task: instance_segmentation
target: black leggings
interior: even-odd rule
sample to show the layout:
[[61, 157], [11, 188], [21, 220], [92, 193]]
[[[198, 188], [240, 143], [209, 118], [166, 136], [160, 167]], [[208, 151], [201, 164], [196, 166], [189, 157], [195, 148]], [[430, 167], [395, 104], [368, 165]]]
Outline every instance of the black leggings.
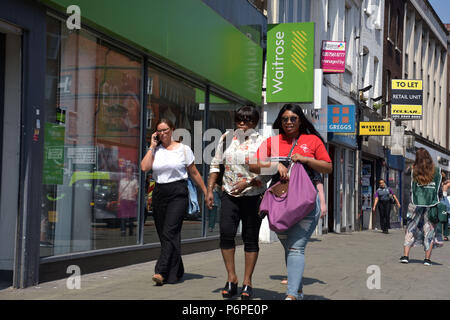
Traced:
[[157, 231], [161, 244], [161, 251], [160, 256], [155, 267], [155, 274], [161, 274], [168, 283], [175, 283], [184, 275], [184, 268], [181, 256], [181, 231], [184, 216], [188, 208], [188, 195], [187, 182], [183, 180], [166, 184], [156, 184], [152, 198], [154, 218]]
[[260, 196], [251, 196], [235, 197], [231, 196], [224, 191], [221, 196], [220, 229], [220, 249], [235, 249], [235, 239], [240, 220], [242, 220], [242, 237], [244, 244], [244, 252], [259, 252], [259, 233], [262, 220], [258, 214], [258, 208]]
[[389, 200], [381, 200], [378, 202], [378, 206], [380, 217], [380, 221], [381, 229], [384, 231], [388, 231], [389, 228], [390, 230], [390, 217], [391, 205], [391, 201]]

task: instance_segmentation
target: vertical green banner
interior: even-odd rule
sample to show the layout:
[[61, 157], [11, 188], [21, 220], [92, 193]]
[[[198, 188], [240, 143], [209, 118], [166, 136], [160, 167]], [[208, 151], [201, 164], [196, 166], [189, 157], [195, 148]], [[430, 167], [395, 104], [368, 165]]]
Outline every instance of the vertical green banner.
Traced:
[[297, 102], [302, 103], [309, 102], [313, 102], [314, 96], [314, 22], [306, 23], [292, 23], [268, 25], [267, 42], [267, 79], [266, 98], [267, 102]]
[[43, 184], [48, 185], [59, 185], [63, 184], [64, 160], [65, 127], [57, 124], [47, 123], [45, 125], [45, 130], [44, 152], [43, 175]]

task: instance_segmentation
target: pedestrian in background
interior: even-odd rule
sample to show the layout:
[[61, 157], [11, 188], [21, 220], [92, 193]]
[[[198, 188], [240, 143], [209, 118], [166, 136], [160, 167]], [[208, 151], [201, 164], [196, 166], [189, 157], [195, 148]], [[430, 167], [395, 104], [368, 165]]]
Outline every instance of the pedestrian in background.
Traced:
[[[448, 221], [448, 212], [445, 221], [440, 221], [437, 223], [436, 232], [438, 240], [449, 241], [448, 236], [449, 236]], [[445, 198], [447, 198], [443, 195], [444, 187], [447, 183], [447, 177], [445, 173], [441, 171], [442, 177], [442, 184], [439, 197], [444, 204], [445, 202]]]
[[416, 150], [416, 158], [412, 168], [412, 196], [411, 203], [408, 208], [410, 218], [407, 225], [404, 243], [403, 255], [400, 259], [401, 263], [409, 264], [409, 255], [411, 247], [418, 245], [424, 245], [425, 254], [424, 265], [431, 266], [432, 262], [430, 260], [434, 242], [436, 224], [430, 221], [428, 215], [431, 208], [439, 203], [439, 190], [441, 183], [441, 175], [440, 168], [436, 167], [428, 151], [422, 147]]
[[[276, 166], [278, 172], [272, 179], [271, 185], [281, 180], [288, 180], [288, 164], [292, 161], [302, 163], [316, 188], [320, 180], [320, 173], [332, 173], [332, 164], [324, 143], [320, 135], [311, 123], [305, 116], [300, 106], [286, 103], [280, 111], [272, 129], [279, 130], [280, 134], [269, 138], [263, 142], [257, 153], [258, 164], [251, 166], [251, 170], [257, 173], [263, 168]], [[287, 267], [288, 281], [286, 300], [295, 300], [304, 298], [301, 290], [305, 261], [305, 248], [318, 223], [321, 210], [316, 209], [320, 205], [319, 192], [318, 194], [315, 208], [299, 222], [286, 231], [277, 234], [285, 250], [285, 262]], [[278, 145], [278, 150], [272, 150], [271, 145]], [[287, 158], [294, 145], [291, 159]]]
[[387, 187], [384, 179], [379, 179], [379, 187], [376, 191], [375, 195], [375, 199], [373, 207], [373, 212], [376, 213], [377, 204], [379, 209], [381, 229], [383, 233], [388, 234], [388, 230], [390, 229], [390, 218], [391, 204], [395, 201], [399, 209], [401, 207], [399, 202], [396, 196], [390, 187]]
[[238, 290], [238, 278], [235, 268], [235, 239], [240, 221], [242, 221], [242, 238], [244, 243], [245, 261], [245, 269], [242, 289], [240, 293], [241, 299], [246, 300], [253, 298], [252, 276], [259, 254], [259, 233], [262, 220], [258, 214], [260, 197], [265, 191], [268, 180], [260, 180], [258, 175], [250, 172], [248, 164], [250, 157], [253, 157], [264, 139], [255, 129], [259, 121], [259, 113], [254, 107], [245, 106], [238, 109], [235, 113], [236, 130], [233, 135], [231, 144], [224, 149], [225, 140], [228, 134], [224, 134], [219, 141], [214, 157], [211, 163], [208, 181], [208, 191], [206, 199], [206, 203], [209, 209], [213, 208], [214, 199], [213, 190], [220, 172], [220, 165], [223, 164], [224, 168], [222, 185], [223, 191], [221, 196], [220, 225], [220, 247], [228, 277], [226, 284], [221, 293], [224, 298], [230, 298], [236, 295]]
[[131, 165], [127, 165], [125, 172], [125, 176], [120, 180], [118, 193], [119, 197], [119, 204], [117, 217], [120, 218], [121, 224], [121, 236], [126, 236], [126, 232], [127, 226], [129, 229], [129, 236], [133, 236], [134, 232], [134, 221], [136, 220], [137, 212], [137, 200], [138, 192], [139, 188], [137, 179], [133, 173], [133, 169]]
[[168, 283], [176, 283], [181, 279], [184, 273], [184, 268], [181, 256], [181, 233], [183, 218], [188, 210], [189, 195], [187, 181], [189, 175], [206, 196], [206, 187], [194, 163], [194, 154], [190, 148], [172, 139], [173, 132], [175, 128], [172, 122], [166, 119], [161, 119], [156, 126], [156, 132], [152, 135], [150, 148], [141, 162], [142, 171], [152, 170], [152, 176], [156, 183], [152, 196], [153, 215], [157, 231], [161, 244], [161, 252], [155, 267], [155, 273], [152, 279], [158, 286]]

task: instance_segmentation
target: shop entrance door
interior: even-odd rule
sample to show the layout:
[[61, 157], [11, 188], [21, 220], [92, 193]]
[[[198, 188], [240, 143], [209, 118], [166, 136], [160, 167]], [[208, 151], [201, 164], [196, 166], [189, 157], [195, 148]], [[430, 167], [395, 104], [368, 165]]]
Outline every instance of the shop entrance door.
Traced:
[[20, 129], [21, 109], [21, 73], [22, 65], [21, 56], [22, 31], [16, 27], [7, 24], [0, 20], [0, 131], [1, 135], [0, 142], [0, 288], [12, 285], [15, 267], [16, 232], [17, 228], [19, 186], [20, 141], [21, 133]]

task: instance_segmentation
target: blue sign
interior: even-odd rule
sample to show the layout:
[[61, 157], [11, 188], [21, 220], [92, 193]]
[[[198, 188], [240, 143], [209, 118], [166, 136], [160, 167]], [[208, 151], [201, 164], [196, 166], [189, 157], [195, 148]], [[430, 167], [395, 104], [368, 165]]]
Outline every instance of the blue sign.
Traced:
[[356, 111], [355, 105], [329, 105], [328, 107], [327, 128], [328, 132], [345, 133], [356, 133], [355, 116], [355, 109]]

